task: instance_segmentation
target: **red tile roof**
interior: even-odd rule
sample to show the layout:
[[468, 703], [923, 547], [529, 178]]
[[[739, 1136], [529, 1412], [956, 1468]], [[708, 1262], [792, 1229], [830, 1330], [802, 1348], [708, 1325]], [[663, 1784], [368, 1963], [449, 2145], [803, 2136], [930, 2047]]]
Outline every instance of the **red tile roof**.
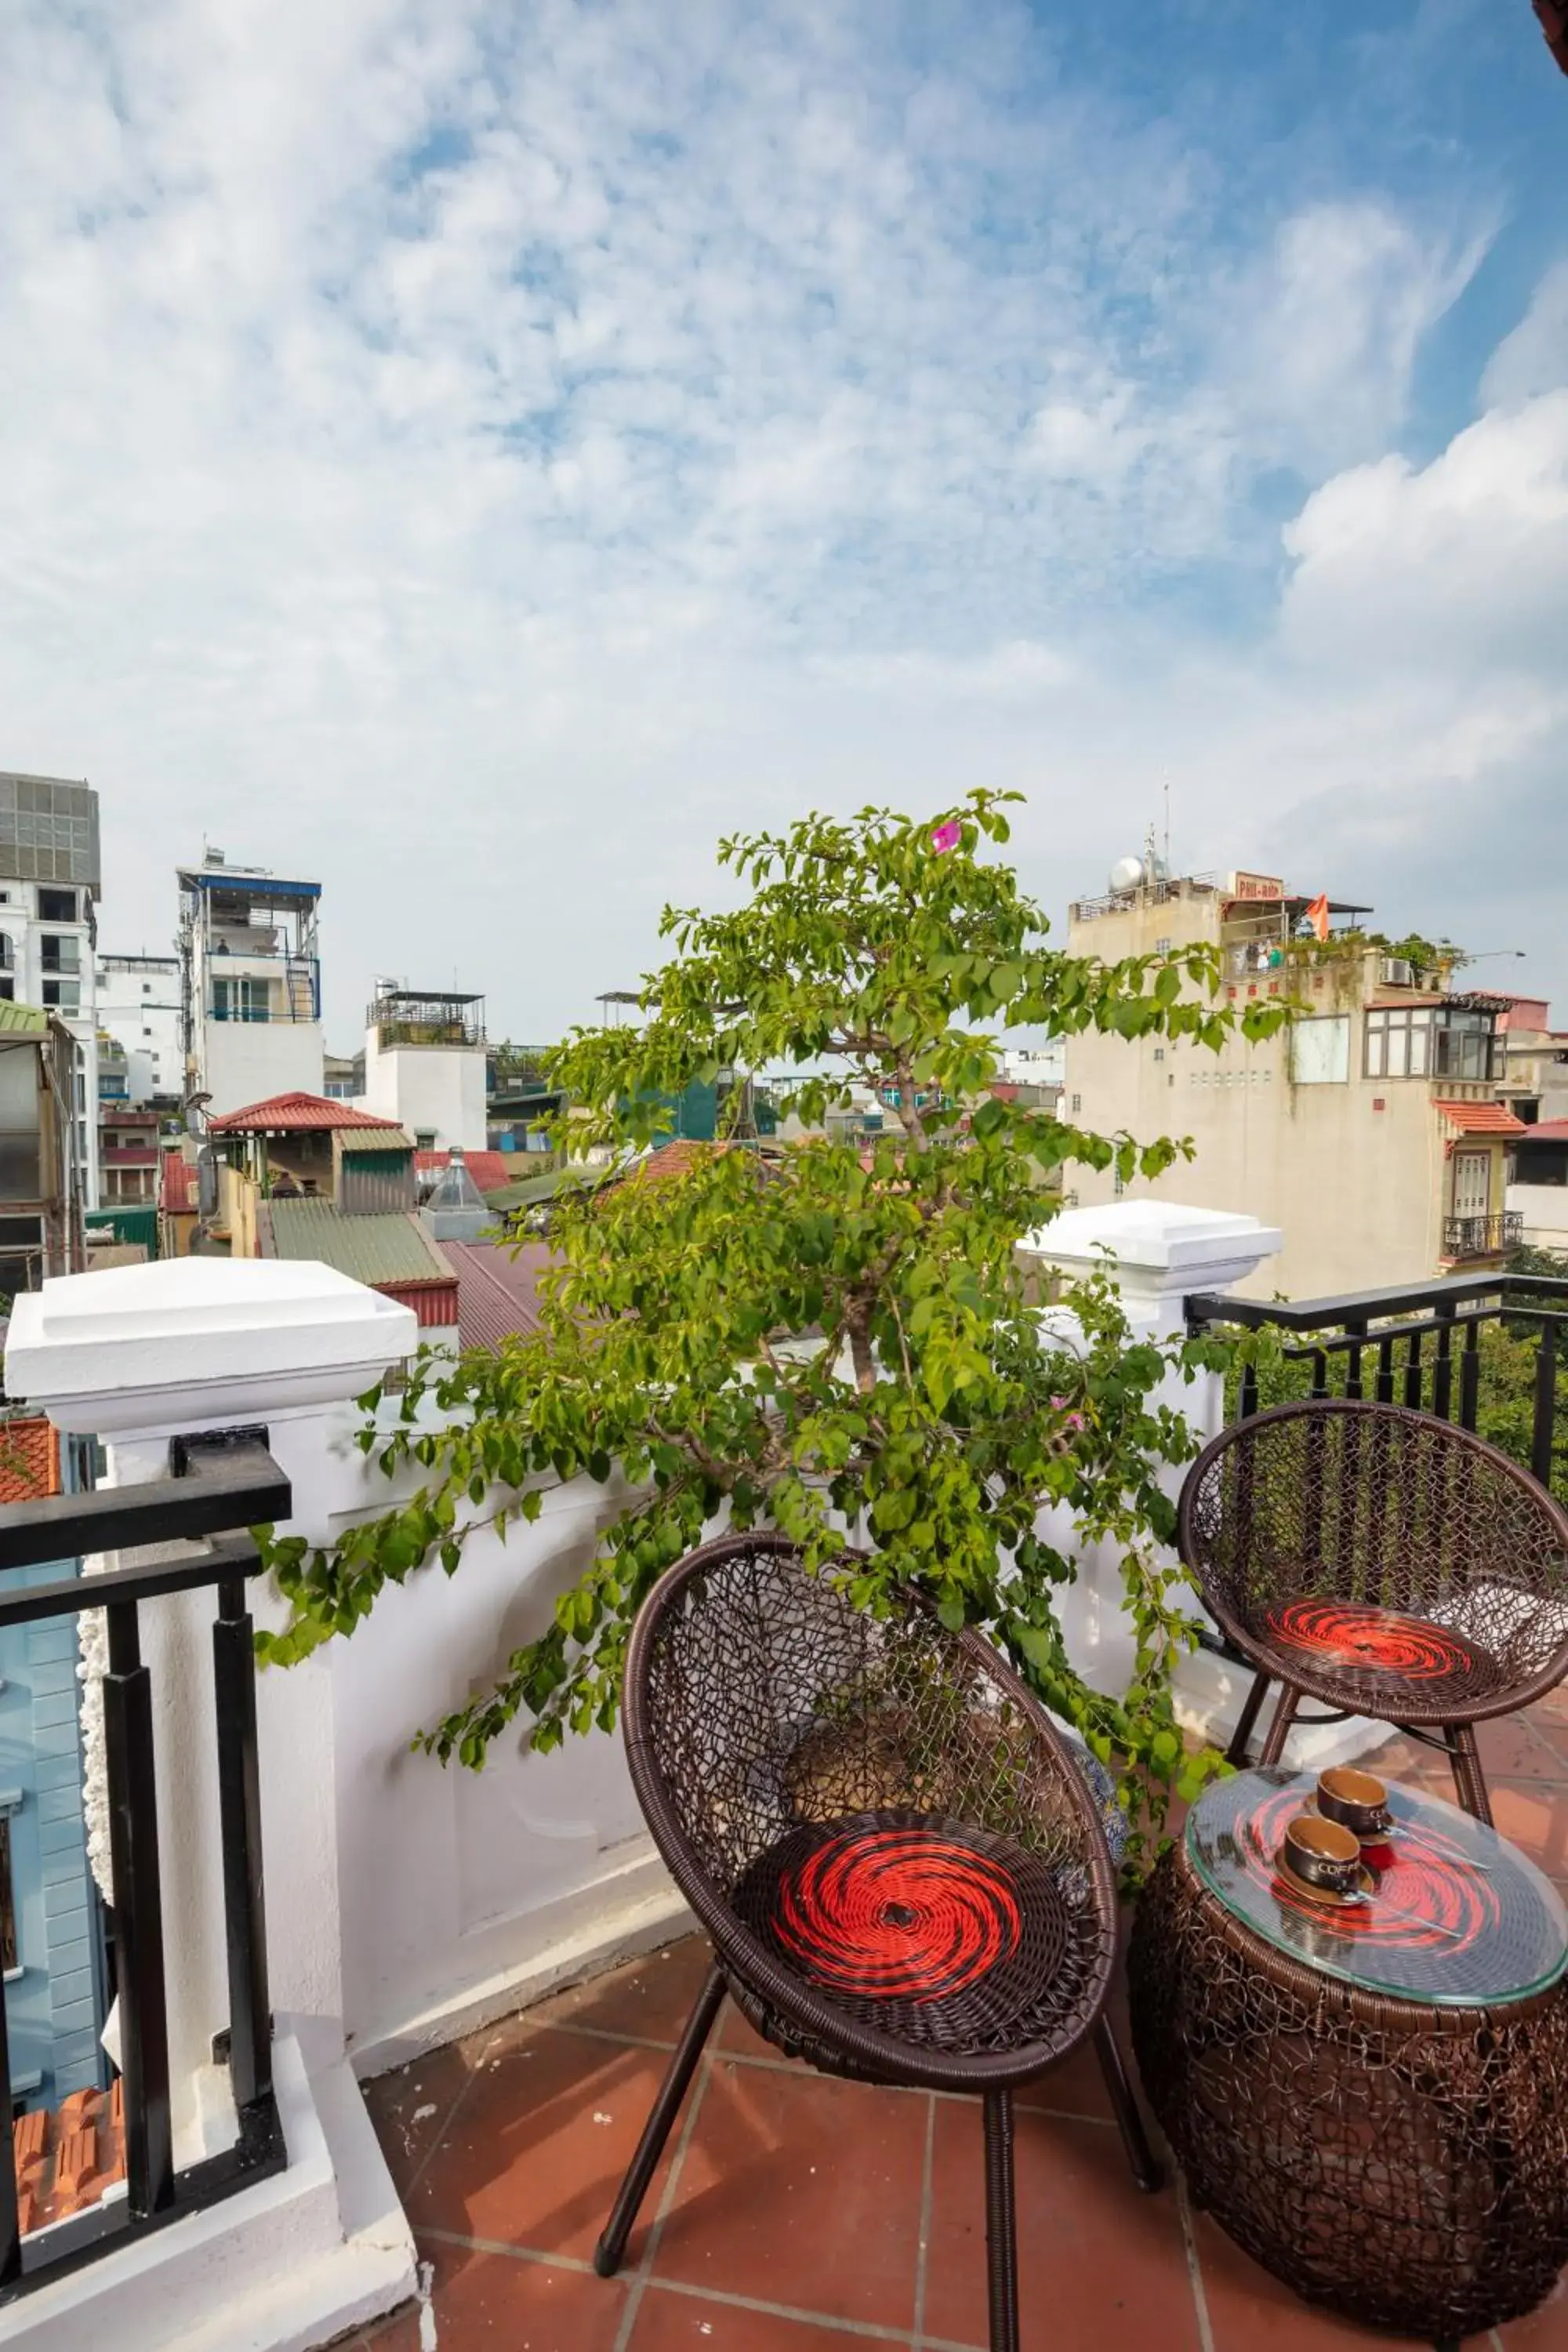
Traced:
[[[481, 1195], [502, 1190], [510, 1182], [511, 1177], [503, 1153], [488, 1150], [467, 1150], [463, 1156], [466, 1166]], [[421, 1173], [430, 1173], [447, 1168], [452, 1156], [448, 1150], [415, 1152], [416, 1170]]]
[[1568, 1142], [1568, 1118], [1541, 1121], [1531, 1126], [1525, 1126], [1521, 1131], [1525, 1137], [1556, 1143]]
[[446, 1241], [440, 1246], [458, 1276], [459, 1335], [464, 1347], [498, 1347], [508, 1337], [531, 1335], [539, 1328], [538, 1277], [547, 1267], [559, 1262], [557, 1254], [545, 1243], [526, 1243], [515, 1254], [510, 1245], [493, 1243]]
[[177, 1150], [165, 1153], [163, 1161], [160, 1206], [164, 1213], [173, 1215], [196, 1213], [198, 1204], [197, 1191], [198, 1179], [196, 1166]]
[[629, 1172], [636, 1176], [659, 1179], [682, 1174], [711, 1159], [717, 1153], [733, 1148], [731, 1144], [678, 1138], [656, 1149]]
[[47, 1419], [31, 1417], [0, 1422], [0, 1503], [21, 1503], [47, 1498], [60, 1493], [58, 1434]]
[[1458, 1101], [1438, 1099], [1434, 1106], [1441, 1115], [1463, 1133], [1521, 1136], [1529, 1131], [1523, 1123], [1503, 1105], [1480, 1101]]
[[304, 1092], [289, 1092], [266, 1099], [207, 1121], [214, 1133], [294, 1132], [356, 1128], [387, 1128], [385, 1117], [360, 1109], [349, 1104]]

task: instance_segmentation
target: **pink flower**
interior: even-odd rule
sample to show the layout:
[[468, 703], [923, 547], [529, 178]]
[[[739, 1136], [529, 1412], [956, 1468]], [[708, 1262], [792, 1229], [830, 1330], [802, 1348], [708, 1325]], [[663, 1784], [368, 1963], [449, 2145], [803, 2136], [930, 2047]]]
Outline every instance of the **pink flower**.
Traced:
[[[1086, 1426], [1084, 1414], [1074, 1412], [1067, 1414], [1065, 1425], [1068, 1430], [1080, 1431]], [[1067, 1406], [1068, 1399], [1055, 1395], [1050, 1401], [1053, 1410], [1061, 1411]]]
[[939, 855], [947, 853], [958, 846], [962, 838], [962, 828], [959, 820], [950, 819], [938, 826], [932, 831], [931, 841], [934, 851]]

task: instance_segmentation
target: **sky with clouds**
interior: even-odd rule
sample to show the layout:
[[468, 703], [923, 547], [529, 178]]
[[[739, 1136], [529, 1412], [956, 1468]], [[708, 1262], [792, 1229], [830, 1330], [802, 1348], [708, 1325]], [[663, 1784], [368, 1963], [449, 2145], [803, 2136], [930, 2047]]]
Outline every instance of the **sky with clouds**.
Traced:
[[1568, 996], [1568, 98], [1526, 0], [1367, 0], [1352, 9], [1171, 0], [1153, 10], [835, 0], [11, 0], [0, 21], [0, 765], [90, 779], [104, 803], [104, 944], [159, 948], [174, 930], [173, 866], [212, 839], [238, 859], [321, 877], [331, 1040], [351, 1048], [373, 974], [487, 992], [492, 1032], [547, 1040], [647, 966], [661, 902], [718, 897], [710, 845], [724, 830], [873, 798], [923, 810], [981, 781], [1025, 790], [1017, 862], [1049, 908], [1095, 888], [1169, 797], [1179, 866], [1260, 866], [1480, 950], [1525, 949], [1475, 978]]

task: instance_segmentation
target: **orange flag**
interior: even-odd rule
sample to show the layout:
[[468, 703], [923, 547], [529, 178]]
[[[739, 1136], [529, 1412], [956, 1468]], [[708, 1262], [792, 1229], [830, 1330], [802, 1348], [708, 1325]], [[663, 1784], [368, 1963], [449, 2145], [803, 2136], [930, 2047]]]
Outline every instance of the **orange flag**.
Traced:
[[1308, 905], [1305, 911], [1307, 919], [1321, 941], [1326, 941], [1330, 933], [1330, 908], [1326, 893], [1320, 895]]

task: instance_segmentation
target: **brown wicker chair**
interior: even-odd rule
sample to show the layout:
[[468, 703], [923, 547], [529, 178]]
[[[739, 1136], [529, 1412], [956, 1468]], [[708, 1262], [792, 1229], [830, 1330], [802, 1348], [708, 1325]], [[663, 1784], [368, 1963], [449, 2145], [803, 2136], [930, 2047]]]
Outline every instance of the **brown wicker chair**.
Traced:
[[1271, 1408], [1226, 1431], [1203, 1451], [1186, 1478], [1178, 1512], [1180, 1552], [1215, 1621], [1258, 1673], [1231, 1743], [1231, 1761], [1242, 1764], [1270, 1680], [1283, 1685], [1258, 1761], [1277, 1765], [1301, 1698], [1394, 1725], [1447, 1753], [1460, 1802], [1479, 1820], [1492, 1819], [1473, 1725], [1529, 1705], [1568, 1673], [1568, 1516], [1530, 1474], [1473, 1433], [1422, 1412], [1389, 1404], [1320, 1400]]
[[991, 2331], [994, 2352], [1017, 2352], [1018, 2330], [1011, 2095], [1092, 2034], [1138, 2185], [1153, 2189], [1160, 2180], [1103, 2010], [1118, 1944], [1114, 1878], [1103, 1830], [1085, 1784], [1041, 1709], [1005, 1663], [973, 1633], [950, 1633], [918, 1599], [886, 1619], [853, 1607], [829, 1574], [810, 1575], [787, 1538], [755, 1533], [706, 1545], [658, 1584], [634, 1628], [624, 1684], [625, 1733], [633, 1780], [655, 1841], [714, 1948], [714, 1963], [675, 2054], [595, 2258], [601, 2275], [613, 2274], [725, 1992], [774, 2046], [834, 2074], [982, 2095], [984, 2104]]

